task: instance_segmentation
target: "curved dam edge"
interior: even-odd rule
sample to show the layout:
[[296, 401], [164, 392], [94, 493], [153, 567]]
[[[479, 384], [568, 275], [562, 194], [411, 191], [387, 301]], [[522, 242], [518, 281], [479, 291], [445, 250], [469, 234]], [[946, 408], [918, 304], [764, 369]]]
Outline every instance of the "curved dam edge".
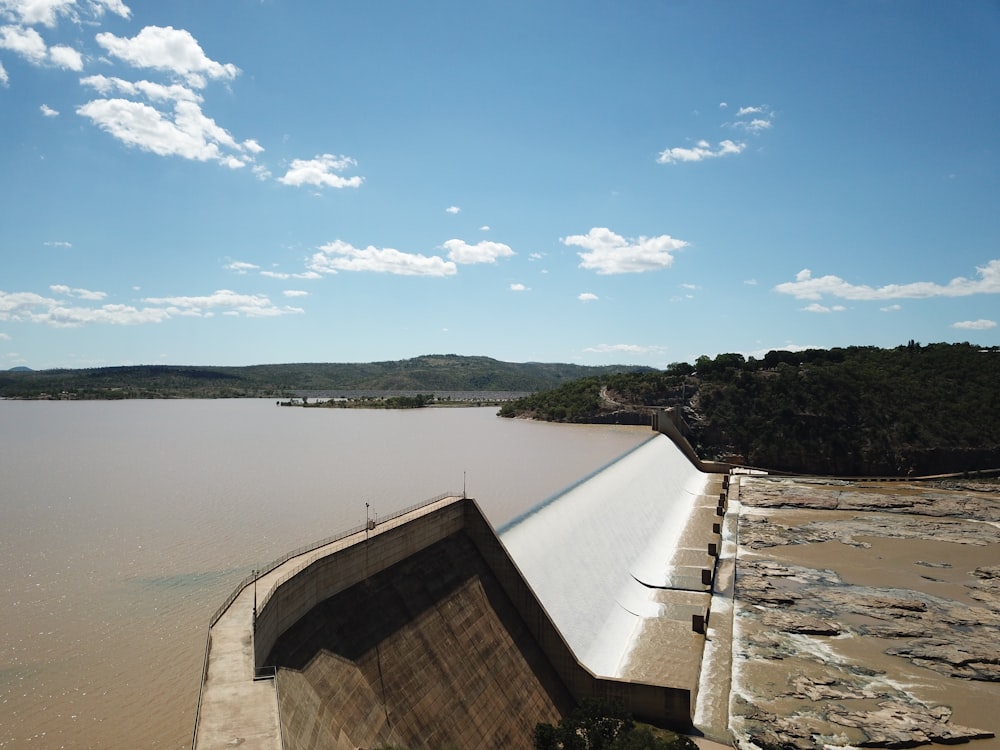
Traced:
[[[320, 604], [458, 535], [469, 540], [514, 610], [531, 640], [575, 701], [592, 697], [620, 701], [636, 718], [683, 731], [691, 729], [705, 641], [704, 628], [709, 611], [723, 500], [713, 493], [713, 481], [723, 485], [721, 476], [701, 472], [671, 440], [660, 434], [506, 526], [499, 537], [472, 498], [447, 496], [283, 561], [237, 591], [210, 627], [192, 747], [202, 749], [312, 747], [284, 738], [276, 680], [259, 677], [278, 639]], [[587, 627], [573, 629], [573, 617], [582, 617]], [[572, 563], [558, 563], [560, 552]]]
[[[627, 657], [646, 620], [670, 619], [674, 614], [661, 592], [680, 591], [705, 595], [701, 606], [708, 607], [709, 588], [700, 571], [715, 567], [708, 546], [713, 536], [721, 477], [699, 471], [669, 437], [657, 435], [590, 477], [504, 527], [499, 536], [579, 660], [597, 675], [628, 677]], [[690, 624], [690, 615], [685, 611], [677, 615]]]

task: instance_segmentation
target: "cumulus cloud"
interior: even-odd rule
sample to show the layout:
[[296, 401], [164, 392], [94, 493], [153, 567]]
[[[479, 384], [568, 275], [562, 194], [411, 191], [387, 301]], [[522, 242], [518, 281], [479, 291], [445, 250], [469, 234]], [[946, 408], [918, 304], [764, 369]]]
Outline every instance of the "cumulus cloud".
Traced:
[[488, 241], [481, 241], [475, 244], [471, 245], [460, 239], [450, 239], [441, 246], [448, 251], [448, 259], [458, 264], [496, 263], [498, 258], [514, 256], [515, 252], [506, 244]]
[[64, 241], [47, 241], [43, 243], [46, 247], [72, 248], [72, 243]]
[[22, 24], [54, 27], [60, 15], [76, 23], [85, 16], [100, 17], [107, 10], [127, 19], [131, 14], [130, 9], [120, 0], [0, 0], [0, 16]]
[[140, 309], [129, 305], [111, 304], [94, 307], [67, 305], [56, 299], [42, 296], [31, 292], [21, 292], [9, 293], [0, 291], [0, 321], [27, 322], [45, 324], [55, 327], [77, 327], [91, 323], [101, 323], [126, 325], [162, 321], [169, 317], [169, 313], [161, 309], [148, 308]]
[[315, 271], [307, 271], [296, 273], [281, 272], [268, 270], [269, 271], [261, 271], [259, 275], [266, 277], [280, 280], [297, 279], [308, 279], [315, 280], [323, 277]]
[[75, 297], [81, 299], [96, 301], [101, 300], [107, 297], [107, 293], [100, 291], [95, 291], [79, 288], [71, 288], [66, 285], [60, 285], [56, 284], [49, 287], [52, 293]]
[[1, 61], [0, 61], [0, 85], [7, 87], [9, 84], [9, 76]]
[[102, 95], [106, 96], [117, 93], [133, 97], [142, 96], [153, 102], [171, 102], [182, 101], [199, 102], [203, 101], [202, 96], [187, 86], [180, 84], [165, 85], [146, 80], [134, 81], [129, 81], [116, 77], [109, 77], [98, 74], [85, 77], [80, 80], [81, 84], [92, 88]]
[[580, 267], [596, 271], [599, 275], [604, 275], [662, 270], [671, 266], [674, 259], [672, 253], [688, 246], [688, 242], [665, 235], [627, 239], [606, 228], [594, 227], [585, 235], [573, 235], [560, 239], [565, 245], [584, 248], [584, 252], [577, 253], [582, 260]]
[[224, 266], [225, 269], [243, 275], [250, 271], [257, 270], [261, 267], [253, 263], [238, 261], [232, 261]]
[[577, 300], [584, 302], [595, 301], [599, 299], [598, 295], [589, 292], [585, 292], [578, 295]]
[[491, 227], [488, 225], [483, 225], [479, 227], [480, 232], [481, 231], [486, 232], [490, 231]]
[[997, 322], [992, 320], [983, 319], [972, 321], [962, 321], [953, 323], [951, 327], [963, 330], [988, 330], [997, 327]]
[[337, 173], [358, 165], [354, 159], [344, 156], [335, 156], [331, 154], [321, 154], [310, 160], [295, 159], [284, 176], [277, 179], [280, 183], [292, 186], [310, 185], [320, 187], [342, 188], [347, 187], [359, 187], [364, 179], [358, 175], [346, 178]]
[[0, 49], [6, 49], [15, 53], [34, 65], [42, 65], [48, 58], [48, 48], [41, 35], [35, 29], [9, 25], [0, 27]]
[[510, 291], [518, 292], [531, 291], [528, 287], [522, 283], [511, 283], [509, 287]]
[[819, 300], [828, 297], [852, 300], [883, 300], [913, 298], [954, 297], [1000, 293], [1000, 259], [995, 259], [976, 269], [979, 279], [955, 278], [945, 284], [927, 281], [885, 285], [880, 287], [852, 284], [837, 276], [831, 275], [814, 277], [809, 269], [804, 269], [796, 275], [795, 281], [781, 283], [774, 288], [777, 292], [790, 295], [798, 299]]
[[252, 158], [246, 151], [252, 150], [245, 144], [238, 143], [231, 134], [202, 112], [198, 104], [191, 101], [176, 101], [172, 114], [166, 114], [144, 103], [119, 98], [93, 100], [79, 107], [77, 113], [89, 119], [111, 135], [124, 143], [161, 156], [177, 156], [198, 161], [215, 161], [233, 169], [245, 166]]
[[275, 306], [265, 294], [242, 294], [229, 290], [218, 290], [209, 295], [195, 296], [151, 297], [142, 301], [159, 306], [170, 316], [210, 317], [216, 312], [253, 317], [268, 317], [305, 312], [300, 308]]
[[153, 69], [174, 74], [182, 78], [193, 88], [205, 88], [206, 79], [221, 80], [233, 80], [241, 71], [233, 64], [214, 61], [206, 55], [197, 41], [187, 30], [170, 27], [147, 26], [132, 38], [119, 37], [107, 32], [96, 34], [96, 41], [111, 55], [136, 67]]
[[287, 297], [300, 297], [309, 296], [309, 292], [302, 290], [284, 290], [283, 295]]
[[62, 45], [51, 46], [49, 53], [49, 57], [52, 63], [58, 67], [68, 70], [78, 72], [83, 69], [83, 58], [80, 52], [70, 47]]
[[[136, 325], [162, 322], [178, 316], [210, 317], [217, 311], [229, 315], [256, 317], [303, 313], [302, 308], [274, 306], [265, 295], [243, 295], [227, 290], [220, 290], [210, 295], [149, 298], [142, 300], [145, 306], [113, 303], [89, 306], [85, 303], [101, 301], [107, 297], [106, 293], [53, 284], [50, 288], [55, 296], [47, 297], [31, 292], [0, 292], [0, 321], [37, 323], [64, 328], [70, 328], [93, 324]], [[66, 297], [74, 298], [72, 302], [66, 301]]]
[[657, 163], [668, 164], [682, 162], [696, 162], [719, 157], [741, 153], [746, 147], [745, 143], [728, 140], [721, 141], [715, 148], [706, 140], [701, 140], [692, 148], [679, 147], [669, 148], [661, 152], [657, 158]]
[[445, 209], [446, 212], [450, 214], [458, 214], [461, 210], [459, 206], [452, 205]]
[[437, 256], [426, 256], [419, 254], [406, 253], [392, 248], [378, 248], [370, 246], [361, 250], [339, 239], [322, 246], [311, 258], [308, 265], [310, 269], [319, 273], [336, 273], [340, 271], [363, 271], [411, 276], [451, 276], [458, 272], [456, 263]]
[[902, 306], [898, 304], [893, 304], [891, 305], [884, 306], [880, 308], [880, 311], [885, 312], [895, 312], [901, 310]]
[[59, 112], [45, 104], [41, 104], [40, 109], [41, 113], [46, 117], [55, 117], [59, 115]]
[[822, 313], [841, 312], [846, 310], [846, 307], [841, 305], [827, 306], [817, 303], [813, 303], [801, 309], [804, 311], [814, 313]]

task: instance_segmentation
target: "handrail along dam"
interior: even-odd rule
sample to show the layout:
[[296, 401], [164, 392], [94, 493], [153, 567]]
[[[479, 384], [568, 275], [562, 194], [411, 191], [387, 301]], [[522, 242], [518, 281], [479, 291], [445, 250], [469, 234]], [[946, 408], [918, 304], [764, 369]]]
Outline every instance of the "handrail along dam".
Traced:
[[[623, 457], [506, 525], [497, 535], [473, 499], [450, 495], [283, 561], [240, 589], [210, 627], [193, 743], [195, 750], [212, 750], [233, 747], [300, 750], [381, 746], [530, 748], [536, 722], [556, 723], [576, 702], [589, 697], [618, 700], [637, 718], [686, 731], [693, 726], [725, 511], [726, 467], [697, 466], [673, 439], [657, 433]], [[673, 425], [664, 421], [653, 428], [673, 434]]]

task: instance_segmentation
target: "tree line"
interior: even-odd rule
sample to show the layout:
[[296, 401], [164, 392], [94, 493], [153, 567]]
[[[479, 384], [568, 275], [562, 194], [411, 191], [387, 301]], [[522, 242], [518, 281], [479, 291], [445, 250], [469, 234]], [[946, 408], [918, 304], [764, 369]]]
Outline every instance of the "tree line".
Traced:
[[966, 343], [922, 345], [912, 341], [896, 348], [856, 347], [769, 352], [760, 359], [733, 353], [699, 357], [694, 364], [678, 363], [656, 372], [610, 374], [586, 378], [506, 404], [500, 409], [500, 416], [576, 422], [601, 421], [608, 412], [669, 407], [680, 409], [690, 430], [691, 443], [703, 458], [738, 462], [782, 471], [857, 476], [908, 476], [1000, 468], [1000, 348], [983, 348]]

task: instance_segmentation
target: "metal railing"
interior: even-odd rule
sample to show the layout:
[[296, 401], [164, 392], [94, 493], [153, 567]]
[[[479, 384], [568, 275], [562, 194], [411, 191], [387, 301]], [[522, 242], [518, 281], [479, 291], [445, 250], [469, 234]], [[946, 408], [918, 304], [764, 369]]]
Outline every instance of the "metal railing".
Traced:
[[[371, 527], [366, 523], [296, 549], [283, 555], [260, 569], [253, 571], [242, 580], [232, 591], [221, 606], [213, 614], [209, 622], [203, 664], [202, 676], [196, 710], [195, 725], [193, 729], [191, 747], [195, 750], [205, 681], [208, 672], [209, 655], [211, 648], [211, 630], [245, 588], [258, 578], [273, 571], [283, 564], [297, 556], [308, 554], [320, 548], [366, 530]], [[393, 520], [449, 497], [466, 497], [464, 492], [446, 492], [381, 517], [375, 516], [376, 526]], [[261, 611], [275, 589], [298, 571], [294, 571], [291, 575], [285, 576], [268, 592], [265, 598], [260, 604], [257, 611]], [[284, 746], [284, 738], [282, 733], [282, 746]], [[277, 679], [274, 683], [277, 692]]]

